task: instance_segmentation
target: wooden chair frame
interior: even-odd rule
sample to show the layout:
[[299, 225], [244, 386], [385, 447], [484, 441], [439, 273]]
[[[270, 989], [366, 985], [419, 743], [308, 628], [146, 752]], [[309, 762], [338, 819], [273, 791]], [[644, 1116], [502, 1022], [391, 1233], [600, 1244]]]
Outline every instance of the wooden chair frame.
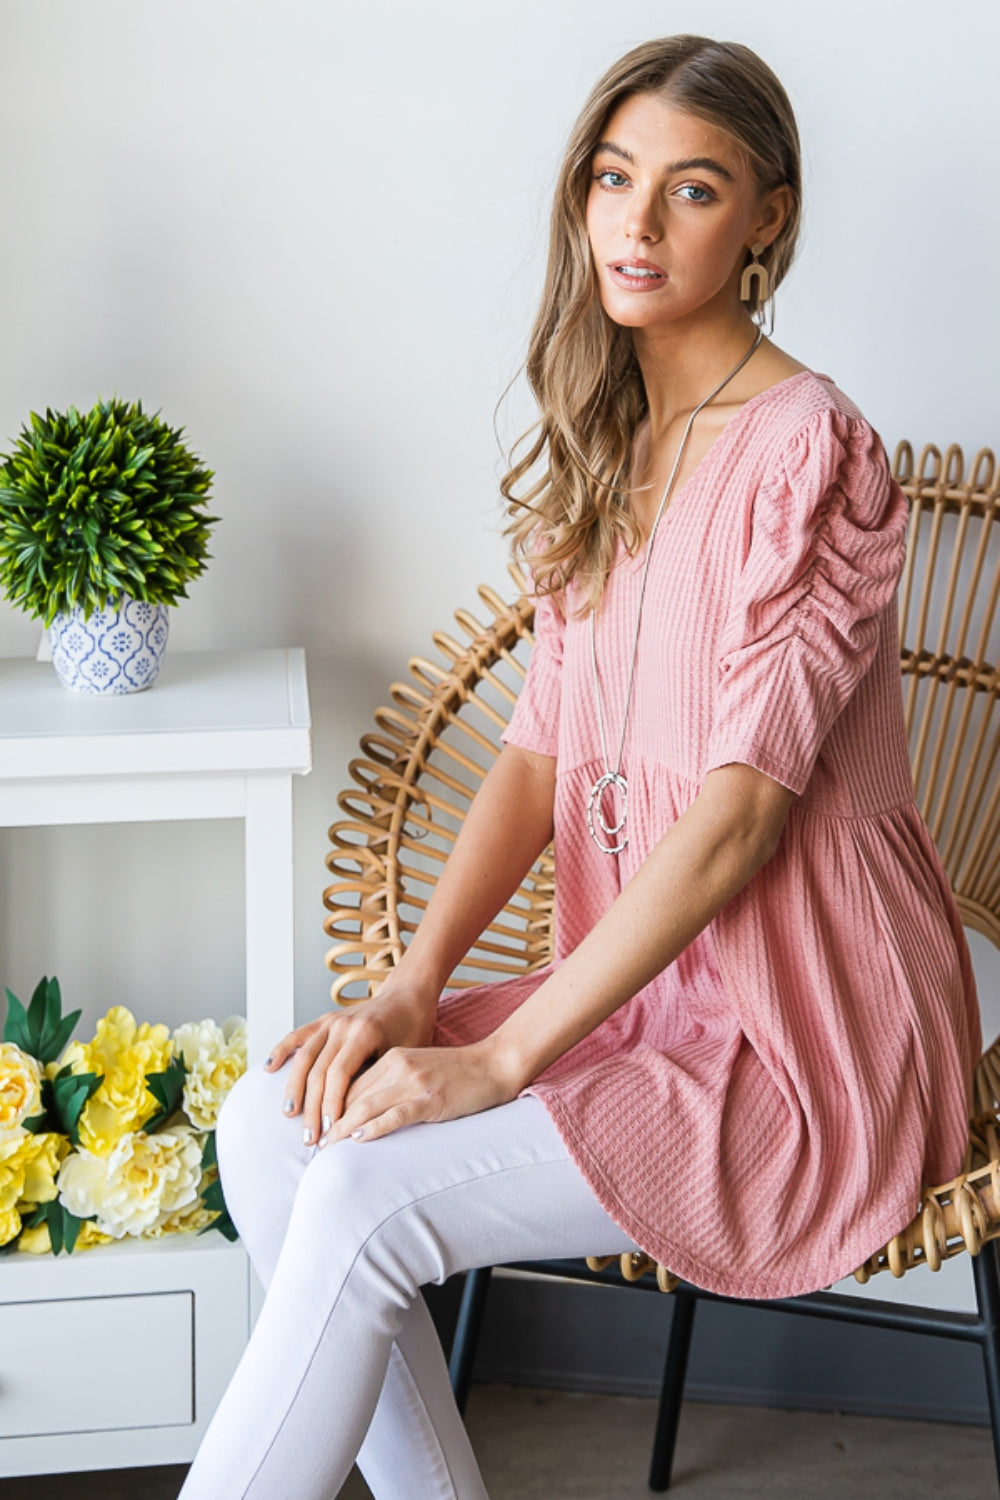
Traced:
[[[486, 586], [478, 591], [492, 618], [485, 624], [463, 609], [455, 617], [468, 642], [439, 631], [432, 639], [445, 661], [411, 659], [411, 682], [392, 686], [392, 707], [381, 709], [350, 770], [355, 785], [337, 799], [344, 817], [331, 827], [328, 866], [336, 881], [324, 892], [333, 999], [350, 1005], [374, 992], [405, 950], [474, 793], [494, 755], [526, 668], [534, 611], [522, 575], [513, 569], [519, 596], [510, 604]], [[937, 842], [964, 921], [1000, 946], [1000, 680], [994, 640], [1000, 593], [1000, 474], [993, 452], [981, 449], [967, 470], [961, 449], [926, 446], [918, 457], [905, 441], [897, 447], [892, 470], [911, 502], [907, 557], [900, 589], [900, 643], [906, 719], [918, 806]], [[823, 1292], [747, 1304], [979, 1342], [982, 1349], [998, 1474], [1000, 1458], [1000, 1036], [984, 1052], [976, 1071], [973, 1110], [962, 1172], [947, 1183], [923, 1186], [919, 1210], [910, 1224], [853, 1272], [860, 1284], [886, 1269], [895, 1277], [965, 1252], [972, 1255], [979, 1314], [957, 1314]], [[668, 1489], [697, 1299], [725, 1300], [683, 1281], [639, 1251], [616, 1258], [516, 1263], [518, 1269], [673, 1293], [674, 1309], [649, 1483], [652, 1490]], [[555, 873], [548, 849], [449, 982], [453, 988], [535, 970], [551, 958]], [[452, 1355], [452, 1381], [463, 1408], [490, 1275], [489, 1267], [468, 1273]]]

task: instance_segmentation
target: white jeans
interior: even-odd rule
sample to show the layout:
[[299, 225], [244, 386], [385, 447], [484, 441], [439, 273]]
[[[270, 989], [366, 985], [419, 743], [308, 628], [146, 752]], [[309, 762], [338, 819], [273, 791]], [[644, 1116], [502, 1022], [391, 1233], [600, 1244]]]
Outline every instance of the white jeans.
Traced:
[[346, 1139], [321, 1149], [303, 1145], [301, 1118], [281, 1114], [288, 1065], [268, 1074], [259, 1064], [237, 1081], [220, 1112], [216, 1143], [227, 1204], [267, 1295], [247, 1347], [208, 1428], [179, 1495], [188, 1500], [334, 1500], [356, 1459], [376, 1500], [489, 1500], [451, 1391], [444, 1356], [419, 1286], [474, 1267], [522, 1259], [623, 1252], [634, 1244], [606, 1213], [575, 1166], [543, 1105], [531, 1095], [459, 1120], [411, 1126], [369, 1143]]

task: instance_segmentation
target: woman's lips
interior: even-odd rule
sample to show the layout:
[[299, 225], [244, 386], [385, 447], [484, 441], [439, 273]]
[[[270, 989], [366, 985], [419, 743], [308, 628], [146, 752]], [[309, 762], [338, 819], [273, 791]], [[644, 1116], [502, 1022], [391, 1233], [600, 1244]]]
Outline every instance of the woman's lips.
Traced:
[[618, 262], [608, 263], [607, 269], [612, 280], [615, 284], [631, 291], [644, 292], [655, 290], [662, 286], [668, 279], [663, 271], [653, 263], [640, 260], [630, 260]]

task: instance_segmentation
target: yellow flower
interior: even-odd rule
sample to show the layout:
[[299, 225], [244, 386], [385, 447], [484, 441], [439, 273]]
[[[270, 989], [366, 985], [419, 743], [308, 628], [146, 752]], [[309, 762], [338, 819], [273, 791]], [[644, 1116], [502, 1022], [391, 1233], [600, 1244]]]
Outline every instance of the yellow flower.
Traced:
[[201, 1171], [202, 1137], [186, 1125], [148, 1135], [141, 1131], [124, 1135], [108, 1156], [101, 1156], [86, 1150], [77, 1150], [65, 1160], [58, 1177], [59, 1199], [71, 1213], [85, 1219], [96, 1213], [98, 1228], [115, 1239], [142, 1235], [197, 1202]]
[[66, 1138], [56, 1133], [45, 1132], [35, 1135], [22, 1129], [19, 1135], [0, 1142], [0, 1213], [8, 1212], [26, 1201], [38, 1202], [47, 1201], [55, 1196], [55, 1191], [50, 1191], [54, 1174], [70, 1148]]
[[[24, 1228], [17, 1244], [17, 1250], [33, 1254], [51, 1253], [52, 1249], [47, 1222], [33, 1228]], [[74, 1252], [101, 1244], [113, 1243], [112, 1237], [100, 1231], [94, 1223], [88, 1221], [81, 1224], [78, 1236], [74, 1248]]]
[[241, 1016], [226, 1017], [221, 1029], [213, 1020], [184, 1024], [173, 1032], [174, 1055], [182, 1055], [188, 1071], [184, 1084], [183, 1107], [193, 1125], [202, 1130], [214, 1129], [223, 1100], [238, 1078], [247, 1070], [246, 1022]]
[[0, 1246], [8, 1244], [21, 1231], [21, 1217], [16, 1207], [0, 1212]]
[[97, 1245], [113, 1243], [113, 1237], [100, 1229], [96, 1223], [88, 1220], [81, 1224], [75, 1248], [90, 1248]]
[[15, 1208], [18, 1201], [23, 1197], [24, 1172], [34, 1138], [23, 1127], [18, 1134], [0, 1142], [0, 1213], [5, 1213]]
[[41, 1074], [38, 1062], [12, 1042], [2, 1042], [0, 1046], [0, 1141], [16, 1135], [25, 1119], [41, 1113]]
[[177, 1232], [195, 1232], [211, 1224], [218, 1216], [217, 1211], [204, 1208], [200, 1203], [196, 1204], [182, 1211], [170, 1215], [159, 1224], [146, 1231], [144, 1237], [151, 1238], [159, 1238], [166, 1234]]
[[87, 1151], [101, 1157], [107, 1157], [127, 1134], [138, 1131], [161, 1107], [145, 1085], [145, 1074], [165, 1071], [173, 1054], [169, 1031], [165, 1025], [144, 1023], [137, 1027], [134, 1016], [125, 1006], [114, 1006], [98, 1021], [94, 1040], [88, 1044], [73, 1042], [66, 1048], [60, 1066], [70, 1064], [73, 1073], [92, 1072], [102, 1076], [102, 1083], [83, 1110], [79, 1124], [80, 1145]]
[[63, 1135], [51, 1131], [35, 1135], [36, 1150], [25, 1163], [23, 1193], [23, 1198], [35, 1205], [56, 1199], [57, 1194], [56, 1178], [62, 1162], [72, 1149], [69, 1140]]

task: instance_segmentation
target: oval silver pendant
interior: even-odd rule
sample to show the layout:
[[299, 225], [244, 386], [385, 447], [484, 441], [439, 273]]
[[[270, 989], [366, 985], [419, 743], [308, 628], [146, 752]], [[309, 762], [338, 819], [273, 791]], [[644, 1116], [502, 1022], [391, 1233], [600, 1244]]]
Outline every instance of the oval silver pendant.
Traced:
[[[591, 790], [587, 806], [587, 821], [590, 834], [596, 845], [605, 853], [611, 855], [621, 853], [628, 845], [628, 836], [626, 832], [628, 787], [626, 779], [620, 773], [607, 771], [595, 782]], [[617, 822], [611, 823], [606, 820], [603, 802], [604, 793], [609, 788], [613, 788], [621, 795], [621, 813]], [[607, 843], [601, 838], [602, 833], [613, 842]], [[595, 808], [597, 822], [601, 832], [595, 827]]]

